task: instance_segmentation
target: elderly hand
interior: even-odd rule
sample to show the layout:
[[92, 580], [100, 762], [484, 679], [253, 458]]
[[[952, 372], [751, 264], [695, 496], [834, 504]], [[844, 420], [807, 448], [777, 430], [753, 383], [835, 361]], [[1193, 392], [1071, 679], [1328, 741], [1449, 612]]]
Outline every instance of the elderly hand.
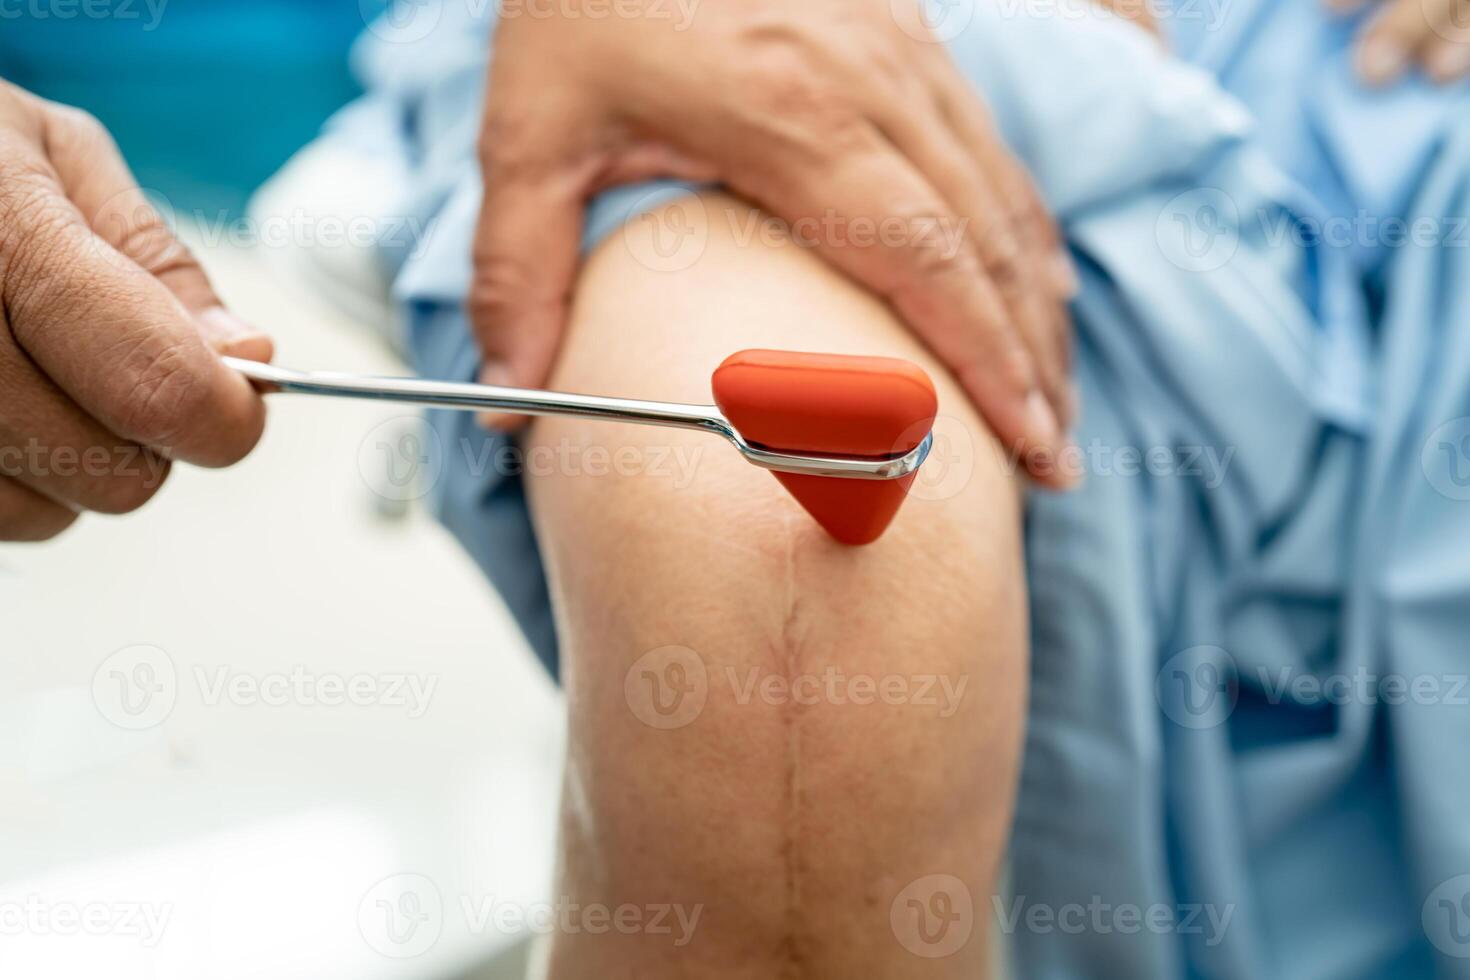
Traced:
[[[1389, 0], [1366, 27], [1359, 41], [1357, 62], [1361, 73], [1371, 84], [1384, 85], [1398, 79], [1413, 64], [1421, 66], [1431, 79], [1441, 84], [1448, 84], [1470, 75], [1470, 0]], [[1328, 0], [1334, 8], [1345, 14], [1363, 7], [1363, 0]]]
[[61, 532], [85, 509], [118, 514], [138, 508], [156, 492], [174, 458], [215, 467], [239, 460], [253, 447], [263, 430], [264, 404], [247, 382], [222, 364], [212, 350], [264, 361], [271, 356], [271, 342], [224, 311], [197, 262], [179, 245], [137, 187], [111, 139], [97, 122], [79, 111], [47, 103], [0, 81], [0, 540], [40, 540]]
[[[664, 0], [624, 0], [595, 17], [567, 0], [552, 14], [503, 16], [495, 42], [482, 140], [486, 195], [476, 243], [471, 315], [486, 358], [486, 382], [536, 387], [545, 383], [557, 350], [577, 265], [585, 201], [602, 189], [661, 176], [720, 182], [798, 229], [819, 228], [806, 241], [836, 267], [887, 301], [955, 375], [1003, 442], [1023, 445], [1034, 463], [1063, 448], [1075, 405], [1069, 381], [1069, 328], [1064, 305], [1073, 287], [1072, 269], [1028, 176], [1002, 145], [980, 104], [910, 0], [727, 0], [695, 6], [688, 24], [679, 20], [685, 5]], [[1038, 477], [1058, 486], [1067, 480], [1058, 467], [1040, 464]], [[891, 229], [897, 220], [907, 233], [862, 237], [858, 227]]]

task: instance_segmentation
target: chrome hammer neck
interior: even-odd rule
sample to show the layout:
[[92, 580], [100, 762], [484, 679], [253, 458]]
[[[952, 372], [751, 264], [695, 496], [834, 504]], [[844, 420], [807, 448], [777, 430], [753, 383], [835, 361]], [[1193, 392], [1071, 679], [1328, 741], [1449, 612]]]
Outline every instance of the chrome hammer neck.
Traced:
[[574, 417], [697, 430], [716, 434], [731, 442], [752, 464], [775, 471], [829, 477], [876, 480], [894, 480], [918, 470], [932, 446], [932, 434], [909, 453], [880, 457], [822, 456], [787, 453], [748, 443], [715, 406], [693, 405], [476, 384], [392, 377], [376, 377], [324, 372], [306, 372], [245, 360], [224, 357], [225, 364], [255, 382], [292, 393], [390, 402], [449, 410], [495, 412], [520, 415]]

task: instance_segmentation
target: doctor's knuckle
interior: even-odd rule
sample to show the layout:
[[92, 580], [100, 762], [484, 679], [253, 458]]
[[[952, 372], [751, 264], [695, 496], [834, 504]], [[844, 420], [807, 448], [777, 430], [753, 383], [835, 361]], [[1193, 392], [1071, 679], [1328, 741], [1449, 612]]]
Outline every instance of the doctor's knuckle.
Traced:
[[174, 237], [156, 210], [152, 206], [142, 205], [128, 217], [117, 242], [118, 250], [155, 277], [161, 278], [200, 271], [200, 265], [191, 251]]
[[985, 231], [979, 243], [980, 258], [984, 273], [1003, 293], [1012, 294], [1021, 287], [1026, 273], [1025, 257], [1019, 241], [1008, 227], [994, 226]]
[[969, 248], [942, 248], [929, 244], [916, 243], [907, 248], [907, 257], [917, 287], [943, 289], [948, 291], [969, 289], [985, 273], [974, 251]]
[[79, 153], [94, 154], [99, 148], [111, 148], [114, 144], [109, 131], [93, 114], [79, 108], [55, 103], [46, 103], [44, 109], [46, 121], [47, 148], [50, 153], [60, 155]]

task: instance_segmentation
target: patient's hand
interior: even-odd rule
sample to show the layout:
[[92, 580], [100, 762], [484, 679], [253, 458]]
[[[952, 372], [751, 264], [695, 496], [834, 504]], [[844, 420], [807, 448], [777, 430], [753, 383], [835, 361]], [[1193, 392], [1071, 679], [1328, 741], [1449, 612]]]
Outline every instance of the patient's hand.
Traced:
[[[612, 5], [571, 0], [534, 16], [507, 8], [496, 38], [481, 146], [487, 193], [476, 243], [472, 317], [487, 360], [486, 381], [536, 387], [544, 384], [560, 343], [578, 258], [584, 203], [602, 188], [664, 176], [722, 183], [789, 224], [794, 236], [889, 304], [952, 373], [1004, 444], [1024, 444], [1028, 461], [1062, 450], [1075, 405], [1068, 381], [1069, 329], [1063, 302], [1072, 288], [1071, 268], [1028, 176], [1000, 142], [982, 108], [910, 0], [728, 0], [700, 5], [674, 0], [624, 0]], [[1044, 465], [1037, 478], [1064, 485], [1063, 468]]]
[[133, 510], [149, 499], [165, 479], [171, 458], [221, 466], [244, 457], [261, 435], [266, 409], [247, 381], [223, 365], [209, 349], [258, 360], [271, 357], [271, 341], [225, 312], [197, 262], [176, 240], [140, 191], [105, 129], [82, 112], [42, 101], [0, 80], [0, 540], [40, 540], [61, 532], [85, 509], [114, 513]]
[[[1447, 84], [1470, 76], [1470, 0], [1389, 0], [1363, 31], [1358, 50], [1358, 68], [1370, 83], [1381, 85], [1397, 80], [1413, 64], [1419, 64], [1435, 82]], [[1364, 5], [1364, 0], [1329, 0], [1333, 7], [1344, 12], [1356, 11]]]

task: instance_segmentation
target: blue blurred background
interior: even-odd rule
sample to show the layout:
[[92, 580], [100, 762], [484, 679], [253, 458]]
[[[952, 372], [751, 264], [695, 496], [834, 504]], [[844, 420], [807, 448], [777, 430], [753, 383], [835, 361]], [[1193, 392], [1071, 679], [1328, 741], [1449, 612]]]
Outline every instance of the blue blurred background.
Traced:
[[106, 17], [86, 16], [84, 3], [35, 5], [14, 0], [0, 18], [0, 76], [44, 97], [89, 109], [111, 129], [144, 188], [161, 193], [178, 209], [238, 213], [253, 190], [318, 131], [324, 121], [358, 92], [347, 65], [352, 40], [385, 5], [384, 0], [150, 0], [108, 0]]

